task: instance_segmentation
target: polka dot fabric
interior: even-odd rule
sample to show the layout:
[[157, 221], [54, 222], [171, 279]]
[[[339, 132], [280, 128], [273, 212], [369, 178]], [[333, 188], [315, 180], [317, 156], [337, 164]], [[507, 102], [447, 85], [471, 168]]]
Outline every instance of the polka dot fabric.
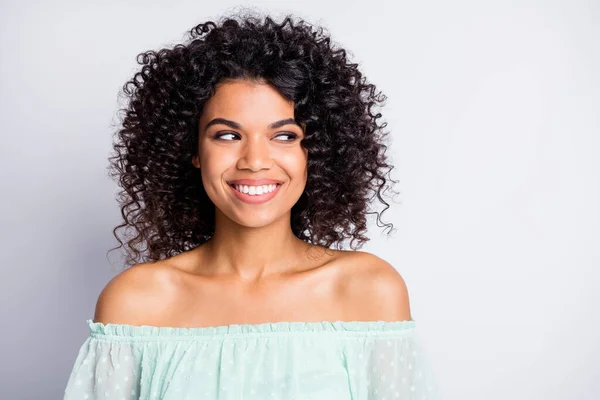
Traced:
[[86, 320], [91, 333], [80, 348], [66, 387], [64, 400], [129, 400], [133, 399], [164, 400], [246, 400], [284, 399], [291, 400], [435, 400], [440, 398], [435, 380], [417, 336], [414, 321], [359, 321], [281, 322], [188, 328], [104, 324]]

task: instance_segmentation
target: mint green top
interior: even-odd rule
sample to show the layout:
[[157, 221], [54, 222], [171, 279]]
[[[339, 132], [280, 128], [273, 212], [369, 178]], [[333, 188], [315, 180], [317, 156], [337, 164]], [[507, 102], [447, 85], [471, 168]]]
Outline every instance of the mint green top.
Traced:
[[65, 400], [119, 400], [123, 399], [206, 400], [263, 400], [267, 399], [306, 400], [432, 400], [440, 398], [428, 359], [416, 335], [415, 321], [360, 321], [278, 322], [189, 328], [104, 324], [87, 320], [91, 333], [79, 350], [65, 390]]

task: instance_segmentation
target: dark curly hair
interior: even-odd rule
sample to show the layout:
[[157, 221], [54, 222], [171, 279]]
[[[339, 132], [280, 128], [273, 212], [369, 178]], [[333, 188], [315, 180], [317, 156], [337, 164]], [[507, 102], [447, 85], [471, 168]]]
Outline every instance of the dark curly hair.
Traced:
[[[308, 152], [308, 175], [305, 190], [291, 211], [291, 227], [294, 235], [307, 242], [328, 247], [350, 237], [353, 250], [370, 239], [362, 234], [367, 230], [367, 214], [376, 214], [379, 227], [380, 213], [367, 210], [368, 203], [375, 195], [385, 206], [382, 213], [390, 206], [381, 196], [388, 188], [386, 176], [394, 167], [386, 163], [385, 123], [377, 123], [382, 114], [373, 112], [372, 107], [384, 105], [386, 97], [367, 81], [355, 63], [348, 62], [346, 51], [334, 45], [322, 27], [315, 28], [303, 20], [295, 21], [290, 14], [279, 24], [271, 18], [238, 14], [199, 24], [191, 30], [184, 44], [139, 54], [136, 61], [143, 67], [122, 87], [129, 104], [118, 111], [123, 113], [110, 158], [110, 175], [117, 178], [121, 189], [117, 197], [124, 222], [112, 230], [120, 245], [124, 244], [117, 235], [119, 228], [132, 228], [136, 233], [126, 241], [128, 252], [127, 265], [167, 258], [206, 242], [214, 234], [215, 206], [207, 195], [198, 174], [191, 161], [197, 149], [199, 120], [204, 103], [214, 94], [217, 83], [235, 79], [243, 79], [271, 84], [285, 99], [293, 101], [296, 121], [305, 125], [305, 137], [300, 143]], [[383, 224], [393, 230], [393, 223]]]

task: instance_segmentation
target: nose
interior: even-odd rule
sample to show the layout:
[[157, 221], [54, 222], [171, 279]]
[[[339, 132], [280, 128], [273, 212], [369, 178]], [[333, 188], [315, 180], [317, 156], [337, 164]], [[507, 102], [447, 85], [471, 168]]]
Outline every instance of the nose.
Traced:
[[268, 139], [261, 135], [260, 135], [247, 139], [242, 147], [242, 152], [238, 161], [237, 166], [240, 169], [249, 169], [253, 171], [257, 171], [270, 168], [272, 164], [272, 159]]

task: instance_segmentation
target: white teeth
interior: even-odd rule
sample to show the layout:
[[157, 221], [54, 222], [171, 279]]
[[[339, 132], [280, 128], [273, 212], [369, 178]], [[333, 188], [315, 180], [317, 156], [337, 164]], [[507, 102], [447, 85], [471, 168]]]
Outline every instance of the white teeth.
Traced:
[[243, 193], [251, 195], [259, 195], [271, 192], [278, 186], [276, 184], [257, 186], [240, 185], [234, 184], [235, 189]]

